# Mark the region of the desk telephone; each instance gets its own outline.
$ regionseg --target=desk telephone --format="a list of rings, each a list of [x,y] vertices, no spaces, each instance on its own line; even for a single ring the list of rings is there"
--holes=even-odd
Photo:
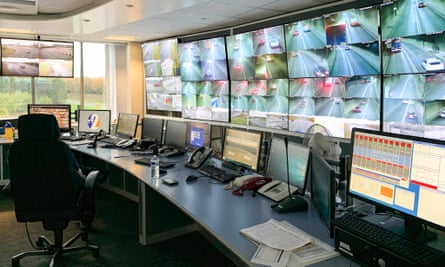
[[[116,143],[115,146],[119,148],[128,148],[132,146],[136,143],[136,140],[134,139],[126,139],[122,140]]]
[[[234,185],[238,186],[238,188],[232,191],[232,194],[237,195],[243,195],[244,190],[251,190],[253,191],[253,195],[255,195],[256,191],[258,190],[268,183],[272,181],[272,178],[255,175],[247,175],[236,178],[234,181]]]
[[[289,196],[289,191],[288,184],[284,182],[277,180],[273,180],[273,181],[265,185],[258,190],[258,193],[271,199],[277,202],[278,202],[284,199]],[[289,185],[291,194],[295,193],[298,189],[298,188],[292,185]]]
[[[158,150],[158,155],[162,157],[170,157],[172,156],[184,154],[184,150],[180,148],[174,146],[168,145],[162,145]]]
[[[191,168],[196,169],[200,167],[212,154],[213,153],[213,149],[208,147],[202,146],[193,151],[189,157],[185,166]]]
[[[239,187],[232,192],[235,195],[242,195],[244,190],[256,190],[256,192],[277,202],[282,200],[289,196],[288,184],[279,180],[274,180],[269,177],[264,177],[256,175],[247,175],[236,178],[233,182],[233,185]],[[297,192],[297,187],[290,185],[290,189],[291,193]]]

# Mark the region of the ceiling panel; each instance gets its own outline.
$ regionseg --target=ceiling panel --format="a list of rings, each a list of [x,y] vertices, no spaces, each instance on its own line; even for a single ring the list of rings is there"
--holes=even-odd
[[[252,23],[266,19],[287,14],[292,11],[315,7],[322,8],[322,5],[355,2],[354,0],[336,1],[332,0],[196,0],[65,0],[37,0],[39,14],[32,16],[22,16],[18,10],[16,14],[3,14],[0,8],[0,36],[28,33],[30,37],[43,36],[53,39],[70,39],[92,41],[108,41],[113,40],[113,36],[120,36],[115,41],[122,41],[123,37],[128,37],[127,40],[140,41],[178,36],[184,36],[200,32],[217,30]]]

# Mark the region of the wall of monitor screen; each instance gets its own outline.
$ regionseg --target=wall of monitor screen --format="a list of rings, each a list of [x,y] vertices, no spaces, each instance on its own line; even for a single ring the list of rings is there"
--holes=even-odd
[[[234,28],[230,31],[222,31],[221,36],[203,37],[149,41],[142,44],[145,75],[147,111],[180,111],[183,118],[263,127],[303,133],[312,123],[320,123],[329,128],[335,137],[350,138],[351,128],[357,126],[441,139],[445,137],[445,96],[440,93],[444,88],[445,34],[445,7],[440,0],[421,1],[401,0],[366,6],[361,3],[354,3],[358,6],[322,12],[290,16],[277,24],[264,26],[264,22],[254,26]]]
[[[48,41],[2,38],[0,39],[1,49],[1,75],[8,76],[26,76],[49,77],[73,77],[73,58],[74,42]]]

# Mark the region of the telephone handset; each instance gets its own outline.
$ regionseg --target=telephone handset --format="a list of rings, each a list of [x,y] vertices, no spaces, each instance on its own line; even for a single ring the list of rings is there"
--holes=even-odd
[[[257,190],[261,188],[268,183],[272,181],[272,177],[266,177],[255,175],[257,176],[252,177],[248,176],[243,176],[236,179],[238,179],[243,180],[242,184],[239,188],[232,191],[232,194],[237,195],[243,195],[244,190],[252,190],[253,196],[255,196]],[[246,179],[244,181],[243,177],[244,178]]]
[[[277,180],[273,180],[273,181],[265,185],[259,189],[258,188],[258,193],[271,199],[277,202],[278,202],[284,199],[289,196],[289,191],[288,184],[284,182]],[[298,190],[298,188],[292,185],[289,185],[291,194],[292,194]]]
[[[208,147],[202,146],[193,151],[187,160],[187,162],[184,166],[195,169],[199,168],[212,154],[213,153],[213,149]]]

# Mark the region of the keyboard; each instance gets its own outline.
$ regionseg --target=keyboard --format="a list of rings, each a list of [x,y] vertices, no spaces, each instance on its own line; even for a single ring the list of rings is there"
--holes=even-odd
[[[203,165],[197,169],[200,173],[218,181],[222,183],[227,183],[231,181],[240,176],[239,174],[231,173],[228,172],[220,168],[210,164],[205,164]]]
[[[88,136],[81,135],[77,136],[72,135],[64,136],[66,135],[61,135],[59,139],[61,140],[68,141],[78,141],[88,139]]]
[[[381,247],[398,255],[418,265],[427,266],[431,265],[440,260],[443,260],[445,253],[441,251],[421,243],[410,240],[391,231],[351,214],[347,213],[333,221],[334,225],[367,240],[372,243],[376,244],[376,246]]]
[[[149,166],[151,166],[151,157],[141,157],[143,158],[138,158],[134,160],[135,163],[144,165]],[[168,168],[174,167],[176,163],[172,162],[164,161],[161,160],[159,163],[159,167],[163,169],[167,169]]]

